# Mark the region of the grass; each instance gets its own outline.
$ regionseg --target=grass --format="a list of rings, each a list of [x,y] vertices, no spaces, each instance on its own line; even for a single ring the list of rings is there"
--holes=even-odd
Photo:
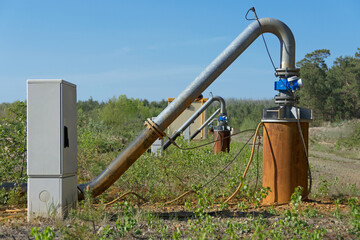
[[[189,151],[182,151],[172,146],[160,156],[156,156],[148,153],[142,155],[114,185],[114,189],[120,193],[131,191],[135,191],[152,202],[164,202],[174,198],[179,195],[188,190],[202,188],[205,184],[207,192],[215,198],[221,198],[228,195],[234,191],[240,180],[240,177],[245,167],[250,154],[250,148],[248,145],[239,156],[225,171],[221,172],[225,165],[229,164],[234,158],[244,143],[234,142],[232,146],[229,154],[225,154],[213,155],[213,145]],[[107,165],[107,161],[102,164],[93,164],[97,162],[95,159],[92,166],[96,166],[89,175],[93,176],[102,169],[102,165]],[[249,173],[249,179],[254,179],[257,173],[255,167]],[[186,147],[189,145],[184,141],[179,141],[181,146]],[[216,174],[220,174],[215,180],[207,184]],[[248,182],[251,187],[255,187],[255,182]],[[188,146],[195,146],[199,144],[195,142]]]
[[[360,122],[357,120],[352,120],[350,121],[346,121],[339,123],[324,123],[319,127],[313,128],[311,132],[309,142],[310,150],[335,154],[336,156],[355,159],[360,159]]]
[[[87,193],[85,200],[78,204],[78,208],[71,211],[66,220],[36,218],[27,234],[34,239],[133,239],[137,238],[156,239],[237,239],[241,238],[268,239],[285,239],[360,238],[360,210],[358,198],[360,190],[355,186],[343,186],[335,179],[331,181],[323,179],[314,190],[315,202],[301,202],[301,188],[295,191],[288,206],[261,207],[261,202],[269,190],[261,187],[262,158],[260,152],[258,163],[255,159],[245,180],[241,178],[251,151],[250,146],[246,146],[239,156],[224,172],[220,171],[232,161],[243,145],[243,141],[247,137],[241,136],[242,141],[232,140],[230,153],[214,155],[212,145],[190,151],[182,151],[172,146],[159,157],[147,153],[141,156],[134,164],[108,191],[94,199]],[[79,182],[85,182],[91,180],[119,153],[115,151],[101,152],[87,149],[79,149]],[[17,192],[12,193],[0,192],[4,199],[0,204],[7,207],[10,203],[17,207],[25,202],[15,202],[20,199]],[[146,203],[131,195],[108,206],[104,204],[129,191],[134,191],[148,200]],[[243,188],[231,204],[222,203],[236,188],[240,181],[244,181]],[[164,203],[189,190],[193,190],[197,193],[189,195],[170,205]],[[184,147],[188,147],[188,143],[180,139],[179,144]],[[200,142],[192,142],[190,146],[200,145]],[[332,195],[332,190],[336,190],[338,194]],[[219,173],[215,180],[208,182]]]

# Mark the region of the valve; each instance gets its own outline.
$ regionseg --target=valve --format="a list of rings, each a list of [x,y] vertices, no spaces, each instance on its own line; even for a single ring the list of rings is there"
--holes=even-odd
[[[302,79],[301,79],[296,76],[293,76],[289,78],[281,78],[277,81],[275,81],[275,90],[276,90],[280,92],[285,93],[291,91],[295,92],[294,91],[298,90],[303,87]]]
[[[226,115],[220,115],[218,119],[218,125],[227,125],[228,121],[228,119]]]
[[[297,89],[298,90],[303,87],[302,79],[301,79],[296,76],[286,77],[282,76],[279,80],[275,82],[274,86],[275,90],[279,91],[279,94],[275,96],[275,103],[279,104],[280,105],[294,105],[298,100],[294,93]]]

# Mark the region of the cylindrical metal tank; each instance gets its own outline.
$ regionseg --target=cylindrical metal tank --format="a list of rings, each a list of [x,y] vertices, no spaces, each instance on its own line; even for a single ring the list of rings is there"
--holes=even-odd
[[[263,140],[263,187],[270,187],[271,191],[268,196],[264,199],[264,203],[284,203],[289,202],[296,187],[301,186],[303,189],[302,196],[306,198],[308,191],[308,167],[307,160],[304,149],[297,122],[270,122],[268,123],[264,123]],[[301,127],[307,150],[308,147],[308,134],[309,122],[301,122]]]
[[[216,126],[214,129],[214,141],[216,141],[214,147],[214,154],[217,154],[221,152],[229,152],[230,148],[230,131],[228,130],[216,130]]]
[[[263,200],[263,204],[284,203],[290,202],[293,193],[296,187],[301,186],[303,189],[302,195],[304,200],[308,194],[308,173],[309,169],[307,156],[308,148],[308,136],[309,122],[312,118],[312,113],[310,109],[299,108],[292,106],[282,106],[264,110],[262,120],[264,125],[263,132],[263,187],[270,187],[271,193]],[[299,133],[301,128],[302,135]]]

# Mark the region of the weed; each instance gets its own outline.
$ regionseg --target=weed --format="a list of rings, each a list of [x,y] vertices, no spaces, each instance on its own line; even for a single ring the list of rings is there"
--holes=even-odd
[[[258,215],[260,216],[256,218],[252,221],[253,229],[254,227],[254,232],[252,237],[258,239],[264,239],[265,237],[265,230],[267,222],[266,220],[262,218],[262,215]]]
[[[106,226],[105,226],[101,233],[101,236],[100,234],[99,238],[101,240],[113,239],[113,237],[115,234],[115,233],[114,229],[108,226],[108,225]]]
[[[319,216],[318,210],[314,208],[312,208],[308,206],[302,213],[303,216],[307,218],[314,218]]]
[[[147,212],[146,215],[147,223],[150,228],[154,228],[154,216],[151,212]]]
[[[135,210],[134,208],[129,202],[125,201],[122,206],[123,213],[122,214],[115,223],[115,231],[117,236],[122,237],[127,233],[134,229],[137,223],[137,220],[134,219],[135,214]]]
[[[360,235],[360,206],[359,199],[357,198],[350,198],[348,201],[348,203],[350,207],[350,231],[358,235]]]
[[[159,228],[159,232],[161,235],[162,239],[164,239],[168,238],[169,234],[168,230],[168,226],[167,225],[163,225]]]
[[[9,195],[7,191],[3,188],[1,188],[0,191],[0,206],[5,205],[7,205],[9,199]]]
[[[177,226],[176,232],[175,230],[172,236],[172,238],[175,240],[179,240],[181,238],[182,234],[179,228]]]
[[[7,204],[15,206],[22,207],[26,205],[26,195],[23,190],[19,187],[12,189],[6,193],[8,194],[7,198]]]
[[[245,201],[241,201],[241,202],[237,204],[237,206],[241,211],[245,211],[249,209],[250,207]]]
[[[35,238],[35,240],[52,240],[56,235],[52,228],[48,227],[47,227],[41,232],[39,228],[34,227],[34,228],[31,229],[31,236]]]
[[[188,233],[195,236],[199,239],[207,239],[212,238],[214,232],[216,228],[216,226],[212,221],[212,217],[206,212],[212,204],[213,200],[208,194],[206,190],[201,190],[203,191],[197,191],[197,197],[196,206],[192,207],[188,202],[187,206],[194,212],[194,219],[189,219],[188,221],[189,229]]]
[[[290,203],[293,208],[293,209],[297,209],[300,206],[302,198],[302,194],[303,188],[301,186],[297,186],[299,187],[296,187],[294,192],[291,196],[291,200]]]
[[[265,211],[269,214],[272,215],[276,215],[277,213],[274,207],[272,206],[271,206]]]
[[[267,188],[261,187],[257,192],[256,190],[253,194],[253,197],[249,199],[252,199],[253,203],[254,203],[256,208],[260,206],[263,199],[265,199],[269,194],[271,192],[270,187],[265,187]]]
[[[301,203],[301,197],[302,189],[301,187],[297,187],[291,197],[291,209],[285,210],[282,214],[282,218],[273,224],[273,229],[269,231],[268,236],[273,239],[281,239],[284,234],[293,235],[294,239],[298,238],[307,239],[321,239],[326,232],[326,230],[321,228],[317,229],[314,229],[305,222],[301,217],[302,215],[306,217],[313,217],[317,216],[317,211],[314,209],[308,209],[301,214],[299,211],[299,207]]]
[[[320,194],[322,197],[323,198],[328,196],[329,194],[329,184],[327,180],[323,178],[323,175],[322,177],[321,175],[319,184],[319,188],[318,190]]]
[[[333,216],[334,216],[340,220],[342,219],[342,217],[339,206],[340,200],[341,199],[337,199],[334,201],[335,205],[335,210],[334,208]]]
[[[235,239],[236,237],[235,227],[233,223],[232,222],[228,220],[226,223],[226,229],[225,231],[229,238],[231,239]]]
[[[355,184],[357,183],[351,184],[348,183],[346,186],[349,190],[350,195],[353,196],[360,196],[360,190],[358,186]]]

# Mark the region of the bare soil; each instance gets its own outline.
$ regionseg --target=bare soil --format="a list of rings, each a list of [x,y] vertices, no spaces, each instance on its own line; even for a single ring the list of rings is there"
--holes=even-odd
[[[319,193],[319,188],[326,183],[330,194],[326,197],[320,197],[310,196],[311,201],[302,203],[301,208],[305,209],[309,208],[316,209],[319,213],[317,217],[309,218],[305,219],[306,223],[317,228],[325,228],[327,232],[324,237],[326,239],[354,239],[354,235],[348,234],[347,231],[350,226],[332,215],[336,207],[333,200],[339,193],[345,194],[347,186],[351,191],[351,186],[359,189],[360,185],[360,160],[355,158],[346,158],[333,153],[310,148],[309,155],[309,160],[312,171],[313,187],[313,191]],[[26,222],[26,209],[7,207],[9,208],[0,208],[0,239],[33,239],[30,234],[32,227],[43,227],[49,225],[53,227],[55,223],[39,219],[30,223]],[[266,207],[262,207],[245,211],[239,210],[235,204],[226,210],[215,209],[209,213],[212,217],[214,222],[226,226],[226,222],[231,219],[232,221],[241,222],[248,221],[249,214],[256,216],[261,215],[271,223],[279,221],[279,213],[289,208],[289,205],[274,206],[275,215],[267,214]],[[145,206],[141,209],[145,211],[149,210],[167,225],[170,238],[177,228],[184,231],[187,227],[187,221],[193,218],[193,213],[188,211],[182,206],[160,207]],[[150,237],[154,239],[162,239],[161,234],[153,231],[145,222],[140,225],[141,235],[136,235],[132,233],[126,236],[129,239],[147,239]],[[310,138],[324,134],[329,128],[315,128],[310,131]],[[349,210],[348,205],[340,204],[338,206],[344,216]],[[334,141],[327,139],[321,143],[331,149],[334,145]],[[250,232],[242,232],[240,238],[250,238],[253,234]],[[226,237],[225,229],[219,232],[219,238]],[[94,227],[96,231],[103,229],[104,225]],[[56,239],[61,239],[58,233]],[[192,236],[183,236],[184,238]],[[286,238],[292,236],[283,236]]]
[[[360,187],[360,160],[341,157],[334,154],[324,152],[314,151],[310,151],[310,155],[309,159],[310,165],[312,168],[313,174],[313,178],[316,184],[320,180],[320,176],[321,177],[329,181],[334,181],[335,178],[338,178],[340,183],[345,185],[350,184],[355,184]]]

